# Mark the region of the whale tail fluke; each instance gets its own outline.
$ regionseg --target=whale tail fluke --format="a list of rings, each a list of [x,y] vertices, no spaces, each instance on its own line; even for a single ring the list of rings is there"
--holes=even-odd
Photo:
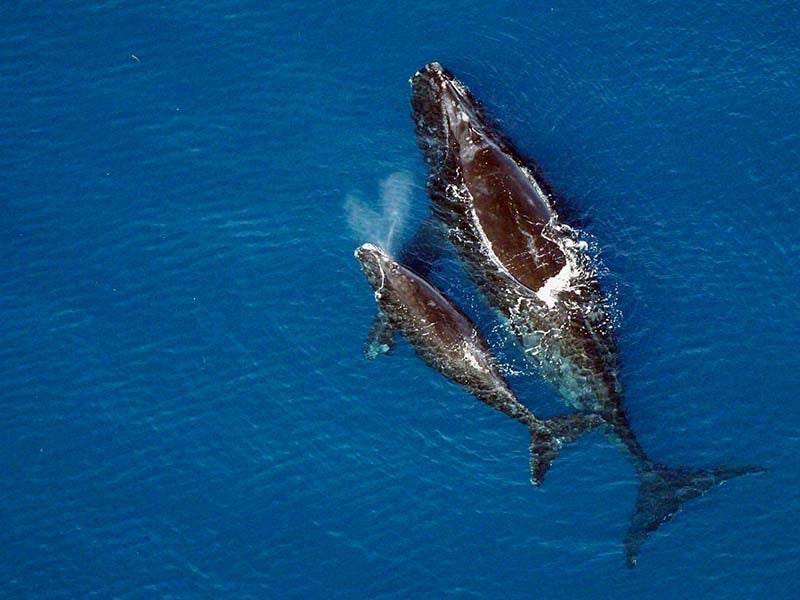
[[[763,467],[746,466],[740,467],[725,466],[704,470],[696,470],[679,468],[673,469],[660,465],[649,465],[640,473],[641,481],[635,509],[632,521],[625,538],[626,561],[627,567],[635,567],[639,550],[649,534],[653,532],[662,524],[671,520],[685,502],[703,495],[709,490],[731,479],[744,475],[766,471]]]
[[[530,454],[531,484],[540,486],[552,463],[558,455],[564,444],[573,442],[581,435],[604,424],[603,420],[594,415],[571,414],[538,421],[530,428],[531,435]]]

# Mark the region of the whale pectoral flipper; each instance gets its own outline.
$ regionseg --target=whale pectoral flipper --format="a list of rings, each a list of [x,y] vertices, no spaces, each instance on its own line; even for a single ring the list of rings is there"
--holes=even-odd
[[[371,360],[382,354],[388,354],[393,351],[395,344],[395,339],[394,332],[382,310],[378,310],[374,318],[366,341],[365,350],[366,357]]]
[[[531,483],[537,486],[541,484],[553,461],[558,455],[564,444],[574,442],[579,436],[604,424],[603,420],[595,415],[572,414],[539,421],[530,427],[531,436],[530,455]]]
[[[720,467],[704,470],[673,469],[660,465],[652,465],[640,474],[641,480],[635,510],[631,524],[625,537],[626,563],[628,567],[635,567],[639,550],[649,534],[653,532],[662,524],[671,520],[686,501],[701,496],[714,487],[738,476],[766,471],[763,467]]]

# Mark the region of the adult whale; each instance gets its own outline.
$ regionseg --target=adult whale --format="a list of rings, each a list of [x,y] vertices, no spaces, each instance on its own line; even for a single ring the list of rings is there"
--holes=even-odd
[[[493,125],[467,88],[437,63],[431,63],[412,76],[412,110],[420,149],[429,168],[428,189],[434,211],[470,275],[490,304],[502,315],[527,356],[556,387],[565,401],[583,413],[601,416],[626,451],[641,479],[635,512],[625,539],[627,564],[634,567],[640,547],[648,534],[673,517],[683,503],[734,477],[761,470],[754,467],[722,467],[705,470],[669,468],[651,461],[635,436],[623,407],[623,391],[619,374],[620,362],[612,324],[592,261],[576,230],[561,222],[554,206],[557,196],[536,165],[521,156],[506,137]]]
[[[395,261],[383,249],[371,244],[364,244],[354,252],[373,291],[378,304],[382,321],[408,339],[419,356],[429,365],[450,380],[463,386],[476,398],[520,422],[530,430],[530,463],[532,484],[539,485],[563,444],[574,440],[582,433],[602,424],[602,420],[592,415],[568,415],[547,419],[539,419],[518,400],[499,370],[488,343],[468,317],[436,287],[410,269]]]

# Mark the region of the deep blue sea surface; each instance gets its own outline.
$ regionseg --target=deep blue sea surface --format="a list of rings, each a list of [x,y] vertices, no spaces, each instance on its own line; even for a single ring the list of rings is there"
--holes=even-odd
[[[167,2],[7,2],[0,10],[0,592],[2,598],[393,598],[637,598],[795,598],[800,580],[800,373],[797,346],[800,329],[800,10],[795,2],[442,2]],[[634,469],[610,440],[595,432],[563,452],[540,490],[529,485],[527,432],[430,370],[405,343],[391,356],[368,362],[362,352],[375,302],[351,252],[363,241],[390,241],[395,251],[426,215],[425,173],[409,116],[409,76],[432,59],[441,61],[470,87],[523,152],[535,158],[575,208],[604,265],[603,284],[615,301],[629,416],[642,443],[656,460],[673,465],[758,464],[768,473],[737,479],[689,504],[643,546],[637,569],[625,569],[622,541],[636,497]],[[434,279],[464,306],[488,335],[522,400],[542,416],[564,412],[553,390],[526,369],[513,345],[449,255]]]

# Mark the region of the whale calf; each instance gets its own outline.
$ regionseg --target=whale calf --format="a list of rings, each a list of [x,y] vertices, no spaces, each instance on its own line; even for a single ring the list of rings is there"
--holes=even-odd
[[[578,231],[561,221],[556,207],[560,199],[533,162],[521,156],[505,135],[493,124],[469,90],[439,63],[431,63],[411,77],[412,109],[419,147],[429,170],[427,186],[433,210],[475,285],[505,322],[526,355],[545,379],[554,384],[564,401],[582,413],[601,417],[630,458],[641,482],[635,511],[625,539],[627,565],[635,566],[640,547],[647,535],[672,517],[686,501],[733,477],[762,470],[757,467],[722,467],[705,470],[668,468],[651,460],[635,436],[624,409],[619,357],[612,320],[596,275],[596,268]]]
[[[408,340],[421,358],[429,365],[450,380],[463,386],[475,397],[528,427],[531,436],[530,455],[531,481],[538,486],[563,444],[574,440],[582,433],[602,424],[602,420],[592,415],[566,415],[549,419],[539,419],[518,400],[499,370],[488,343],[468,317],[449,299],[432,284],[392,258],[380,248],[372,244],[364,244],[354,252],[373,291],[380,310],[381,320]]]
[[[401,249],[398,259],[400,263],[411,270],[419,277],[426,279],[435,266],[443,251],[443,237],[439,221],[432,217],[425,220],[417,229],[412,238],[405,243]],[[393,330],[386,320],[384,316],[379,310],[372,323],[365,345],[365,356],[369,359],[373,359],[382,354],[388,354],[393,351],[395,343]]]

